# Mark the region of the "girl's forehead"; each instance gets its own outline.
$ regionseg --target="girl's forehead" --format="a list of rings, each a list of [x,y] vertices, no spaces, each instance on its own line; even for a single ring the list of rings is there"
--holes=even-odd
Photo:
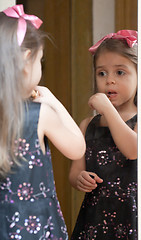
[[[125,57],[124,56],[121,52],[115,50],[114,52],[114,50],[112,51],[107,49],[103,49],[101,52],[100,50],[96,57],[96,59],[97,59],[102,56],[105,55],[103,56],[108,55],[112,56],[115,55],[113,56],[117,55]]]
[[[102,52],[97,56],[96,60],[96,64],[101,63],[99,62],[104,62],[108,64],[110,61],[111,65],[113,63],[123,62],[130,63],[132,62],[129,58],[125,56],[120,53],[112,51],[109,51],[107,50]]]
[[[114,62],[125,61],[129,61],[128,58],[116,52],[107,51],[103,51],[105,52],[102,52],[97,56],[96,63],[101,62],[106,62],[104,63],[112,62],[110,63]]]
[[[108,51],[101,53],[97,58],[97,59],[95,63],[95,69],[106,67],[115,68],[120,67],[124,68],[123,67],[128,69],[133,68],[137,69],[136,68],[136,64],[132,62],[129,58],[122,55],[116,52],[113,52]]]

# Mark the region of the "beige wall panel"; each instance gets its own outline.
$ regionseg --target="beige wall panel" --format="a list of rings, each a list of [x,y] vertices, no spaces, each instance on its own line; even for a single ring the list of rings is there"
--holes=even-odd
[[[16,1],[14,0],[0,0],[0,11],[1,11],[16,4]]]
[[[115,0],[93,0],[93,43],[95,43],[101,39],[102,37],[111,32],[115,32]]]

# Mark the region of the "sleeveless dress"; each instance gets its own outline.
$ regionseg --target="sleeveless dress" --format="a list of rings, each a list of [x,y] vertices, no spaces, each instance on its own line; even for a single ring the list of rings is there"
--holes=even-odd
[[[126,240],[137,240],[137,160],[129,160],[124,157],[116,146],[113,140],[108,127],[100,127],[99,125],[100,115],[96,115],[89,124],[86,133],[86,143],[87,147],[86,152],[86,170],[89,171],[94,172],[103,179],[103,183],[98,185],[96,189],[89,193],[86,193],[78,216],[74,230],[71,237],[71,240],[119,240],[119,239]],[[136,115],[125,123],[131,128],[133,129],[137,121],[137,115]]]
[[[66,227],[57,197],[54,181],[52,164],[50,151],[47,138],[45,138],[46,154],[43,155],[39,144],[39,140],[37,134],[37,128],[40,110],[40,103],[30,102],[25,106],[26,111],[24,128],[22,137],[17,140],[16,144],[19,143],[18,151],[15,151],[16,156],[25,158],[26,160],[21,159],[21,166],[12,168],[13,173],[8,176],[4,181],[0,183],[0,240],[7,240],[11,239],[20,240],[67,240],[68,236]]]

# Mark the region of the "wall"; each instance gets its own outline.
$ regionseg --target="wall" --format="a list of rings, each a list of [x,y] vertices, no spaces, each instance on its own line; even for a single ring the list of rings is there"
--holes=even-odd
[[[0,11],[1,11],[11,6],[15,5],[16,1],[14,0],[0,0]]]
[[[108,33],[116,31],[115,30],[115,0],[93,0],[93,42],[95,43]]]

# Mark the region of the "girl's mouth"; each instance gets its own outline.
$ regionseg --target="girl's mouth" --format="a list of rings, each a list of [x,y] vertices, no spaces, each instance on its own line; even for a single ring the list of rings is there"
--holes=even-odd
[[[107,94],[107,97],[110,99],[112,99],[116,97],[117,96],[117,92],[113,91],[109,91]]]

